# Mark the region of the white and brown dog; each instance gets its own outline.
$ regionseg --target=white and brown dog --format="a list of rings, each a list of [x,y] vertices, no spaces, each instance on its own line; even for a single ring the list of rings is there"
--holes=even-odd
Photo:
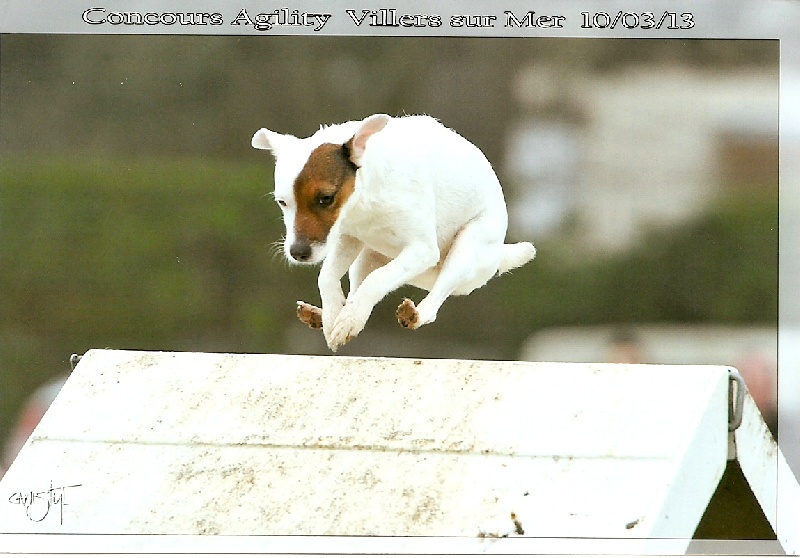
[[[467,140],[429,116],[392,117],[378,113],[364,119],[326,127],[305,139],[261,129],[252,138],[252,147],[270,150],[275,158],[275,198],[283,212],[286,233],[284,249],[290,262],[309,264],[322,262],[318,283],[323,309],[298,301],[298,317],[312,327],[322,327],[327,344],[333,352],[362,331],[375,305],[387,294],[407,283],[428,290],[428,294],[417,306],[406,298],[396,310],[399,324],[412,329],[434,321],[443,302],[449,295],[467,295],[494,276],[529,262],[537,252],[531,243],[503,244],[507,228],[507,211],[500,183],[484,154]],[[346,299],[342,289],[341,278],[349,271],[350,290]]]

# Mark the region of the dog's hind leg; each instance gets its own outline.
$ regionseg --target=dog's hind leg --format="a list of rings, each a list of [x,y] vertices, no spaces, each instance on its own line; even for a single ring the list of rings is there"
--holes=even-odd
[[[356,259],[350,267],[348,272],[349,288],[349,299],[362,283],[367,276],[375,270],[385,265],[389,262],[389,258],[371,249],[364,247]]]
[[[465,295],[482,286],[497,273],[503,256],[503,240],[498,234],[489,217],[485,215],[470,222],[462,228],[456,236],[451,247],[442,264],[436,280],[428,294],[416,307],[410,299],[405,299],[398,308],[396,313],[398,321],[404,327],[415,329],[425,324],[435,321],[439,309],[447,298],[452,294]]]
[[[330,348],[334,351],[359,333],[366,323],[375,305],[387,294],[412,280],[428,269],[436,265],[439,258],[439,252],[434,242],[420,240],[409,244],[392,260],[368,274],[354,292],[350,295],[332,327],[330,334],[326,333],[326,339]],[[327,316],[323,313],[323,332],[328,326]]]

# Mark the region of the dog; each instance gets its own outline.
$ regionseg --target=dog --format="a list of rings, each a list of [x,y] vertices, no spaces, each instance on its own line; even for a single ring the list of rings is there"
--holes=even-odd
[[[394,117],[378,113],[364,119],[323,127],[306,139],[261,128],[252,137],[252,147],[271,151],[275,159],[274,196],[282,211],[286,232],[283,248],[289,262],[301,264],[321,264],[318,280],[322,309],[298,300],[297,316],[310,327],[322,328],[328,347],[334,352],[362,331],[375,305],[393,290],[410,283],[429,292],[418,305],[405,298],[395,312],[400,325],[413,330],[434,321],[443,302],[451,295],[465,295],[486,284],[492,277],[523,265],[533,259],[537,252],[530,242],[504,244],[508,220],[502,188],[492,166],[479,148],[429,115]],[[345,297],[340,280],[348,273],[350,293]]]

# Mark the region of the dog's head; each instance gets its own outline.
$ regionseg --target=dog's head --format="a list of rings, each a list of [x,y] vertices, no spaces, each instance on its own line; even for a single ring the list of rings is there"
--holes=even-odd
[[[312,264],[321,262],[326,256],[328,235],[355,188],[356,175],[363,162],[367,139],[384,128],[391,118],[385,114],[376,114],[358,122],[354,122],[322,128],[311,137],[302,139],[289,135],[280,134],[263,128],[256,132],[252,139],[252,147],[270,150],[275,158],[275,199],[282,211],[286,230],[284,251],[290,262]]]

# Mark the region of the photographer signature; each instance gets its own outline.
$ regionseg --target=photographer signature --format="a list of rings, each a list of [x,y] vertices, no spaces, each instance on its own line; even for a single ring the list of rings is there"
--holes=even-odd
[[[58,508],[60,523],[63,526],[63,520],[64,508],[67,504],[66,499],[66,493],[68,488],[74,488],[82,486],[81,484],[54,487],[51,480],[49,489],[44,491],[38,491],[16,492],[11,495],[8,500],[10,504],[16,504],[24,506],[27,517],[32,521],[37,522],[43,521],[54,507]]]

